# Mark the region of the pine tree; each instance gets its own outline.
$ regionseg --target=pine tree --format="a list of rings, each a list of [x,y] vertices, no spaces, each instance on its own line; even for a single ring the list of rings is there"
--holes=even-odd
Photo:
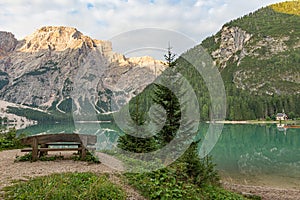
[[[163,125],[162,129],[154,136],[146,138],[138,137],[138,135],[143,135],[145,131],[139,127],[144,124],[147,120],[145,114],[149,110],[144,110],[147,106],[140,105],[144,102],[139,95],[134,98],[130,101],[129,107],[131,118],[132,119],[130,124],[128,124],[129,129],[125,131],[125,135],[121,136],[118,141],[118,147],[125,150],[137,153],[145,153],[156,150],[169,143],[174,137],[180,125],[181,113],[180,108],[180,104],[177,97],[173,92],[179,88],[180,83],[179,78],[175,70],[176,63],[175,62],[175,54],[173,54],[171,50],[172,49],[169,45],[167,54],[163,56],[165,56],[166,64],[168,68],[160,78],[159,77],[158,83],[154,83],[152,94],[152,102],[161,106],[157,107],[152,110],[152,119],[158,128],[162,123]],[[164,86],[168,84],[168,87]],[[150,131],[155,131],[153,130],[147,130]]]
[[[154,137],[143,137],[148,132],[152,130],[145,130],[142,126],[146,121],[145,113],[142,106],[141,105],[140,98],[142,98],[138,95],[130,101],[129,107],[131,118],[133,120],[129,120],[130,124],[127,124],[128,129],[126,130],[125,131],[125,135],[121,136],[118,141],[118,147],[124,150],[136,153],[145,153],[153,151],[157,149],[156,141]],[[148,136],[150,135],[152,134],[148,134]]]
[[[175,68],[176,64],[175,59],[175,54],[172,53],[172,49],[169,45],[167,54],[164,56],[167,64],[168,68],[164,73],[158,80],[159,83],[155,83],[154,93],[153,98],[153,102],[163,107],[165,113],[159,112],[159,110],[155,111],[156,115],[155,118],[157,119],[157,123],[161,123],[164,122],[163,117],[166,117],[164,126],[157,135],[157,139],[162,147],[167,144],[175,137],[176,133],[180,126],[181,115],[180,104],[178,100],[178,96],[180,85],[180,78],[176,72]],[[174,93],[175,90],[177,94],[177,97]]]
[[[166,55],[164,55],[164,57],[166,61],[166,65],[170,68],[172,67],[172,68],[176,66],[175,57],[177,56],[173,53],[172,52],[172,47],[171,47],[169,42],[168,50]]]
[[[167,68],[164,72],[152,85],[150,90],[148,91],[151,97],[151,112],[149,112],[149,105],[143,105],[145,98],[149,97],[148,95],[144,96],[139,95],[132,99],[129,106],[131,113],[131,124],[129,124],[130,129],[126,130],[124,135],[119,138],[118,145],[119,148],[133,152],[140,153],[144,153],[160,149],[167,145],[176,137],[176,142],[184,144],[189,142],[191,131],[194,127],[195,119],[190,117],[192,115],[190,108],[189,117],[186,118],[182,117],[182,112],[186,112],[186,104],[189,103],[189,98],[184,98],[190,96],[189,89],[186,85],[185,79],[176,71],[175,53],[173,54],[170,46],[166,55],[165,56]],[[153,126],[149,126],[147,130],[139,127],[150,121],[151,121]],[[175,149],[169,149],[170,152],[174,151],[174,152],[178,151],[185,145],[171,147]],[[151,132],[154,137],[137,137],[140,135],[144,135]],[[149,115],[146,114],[152,113]]]

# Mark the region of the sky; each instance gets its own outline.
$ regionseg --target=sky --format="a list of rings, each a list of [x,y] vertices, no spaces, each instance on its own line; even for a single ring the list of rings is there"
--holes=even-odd
[[[215,33],[221,28],[224,23],[254,11],[264,6],[281,1],[277,0],[250,0],[246,1],[240,0],[53,0],[49,1],[41,0],[0,0],[0,30],[12,32],[18,39],[22,39],[36,30],[44,26],[68,26],[75,27],[84,34],[90,36],[95,39],[108,40],[113,37],[127,31],[144,28],[156,28],[179,32],[184,35],[199,43],[207,37]]]

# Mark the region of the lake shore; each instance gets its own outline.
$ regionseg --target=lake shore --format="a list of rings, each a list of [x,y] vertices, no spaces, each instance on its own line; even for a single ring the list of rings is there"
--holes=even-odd
[[[300,183],[299,178],[293,177],[285,177],[281,175],[269,174],[252,175],[248,175],[244,174],[244,175],[236,173],[237,174],[231,174],[220,171],[221,181],[222,184],[225,189],[238,193],[249,196],[254,195],[261,196],[263,200],[295,200],[300,199]]]
[[[257,120],[249,120],[235,121],[231,121],[226,120],[222,121],[206,121],[206,123],[210,123],[223,124],[281,124],[279,123],[284,124],[300,124],[300,121],[298,120],[292,120],[280,121],[282,122],[278,121],[273,121]]]
[[[247,196],[257,195],[258,196],[262,197],[263,200],[299,200],[300,198],[300,190],[292,189],[288,189],[278,188],[266,186],[258,186],[248,185],[238,184],[226,182],[223,181],[222,184],[225,189]]]

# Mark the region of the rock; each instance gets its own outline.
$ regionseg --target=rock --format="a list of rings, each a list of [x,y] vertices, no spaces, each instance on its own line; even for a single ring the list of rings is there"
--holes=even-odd
[[[0,58],[6,55],[10,52],[14,50],[18,42],[17,40],[12,33],[0,31]]]
[[[220,39],[220,46],[216,51],[212,52],[212,55],[215,60],[215,62],[220,64],[221,68],[225,68],[226,66],[227,61],[239,51],[241,51],[240,56],[235,57],[235,61],[243,58],[245,54],[244,48],[247,42],[251,39],[252,35],[250,34],[238,27],[228,27],[224,26],[221,32],[221,38],[217,38],[215,38],[215,41],[219,41],[219,39]]]
[[[14,40],[13,34],[5,33],[8,36],[0,36],[0,44],[9,44],[3,51],[5,56],[0,59],[0,99],[10,102],[38,107],[45,109],[56,109],[61,112],[69,111],[66,104],[71,97],[76,105],[75,111],[80,112],[82,107],[81,103],[87,100],[92,106],[97,113],[105,113],[111,111],[111,102],[118,102],[122,105],[128,102],[131,98],[139,93],[149,84],[165,69],[165,65],[161,61],[157,61],[150,57],[132,58],[127,58],[123,55],[116,53],[112,51],[112,44],[108,41],[96,40],[84,35],[75,28],[65,27],[56,27],[48,26],[38,30],[21,41]]]

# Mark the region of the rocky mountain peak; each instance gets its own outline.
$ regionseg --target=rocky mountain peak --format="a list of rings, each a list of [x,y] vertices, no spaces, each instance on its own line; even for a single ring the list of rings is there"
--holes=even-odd
[[[14,35],[13,34],[8,32],[0,31],[0,58],[5,55],[9,52],[10,52],[14,50],[18,42]]]
[[[97,43],[99,45],[105,41],[94,40],[87,36],[85,36],[79,31],[76,28],[59,26],[47,26],[39,29],[32,34],[28,36],[24,39],[24,43],[19,50],[23,52],[36,52],[42,50],[47,50],[64,51],[68,49],[77,49],[85,46],[91,49],[97,47]]]
[[[118,105],[123,105],[128,102],[131,98],[140,92],[158,76],[165,68],[165,64],[150,57],[132,58],[127,58],[121,54],[112,51],[112,45],[111,41],[96,40],[84,35],[75,28],[67,27],[46,26],[41,28],[21,41],[17,41],[11,33],[0,32],[0,49],[3,56],[0,55],[0,100],[3,100],[19,104],[24,104],[45,109],[55,109],[61,112],[70,112],[72,100],[76,106],[76,111],[80,112],[83,100],[87,100],[95,109],[95,111],[103,113],[112,111],[111,106],[112,102],[118,102]]]

